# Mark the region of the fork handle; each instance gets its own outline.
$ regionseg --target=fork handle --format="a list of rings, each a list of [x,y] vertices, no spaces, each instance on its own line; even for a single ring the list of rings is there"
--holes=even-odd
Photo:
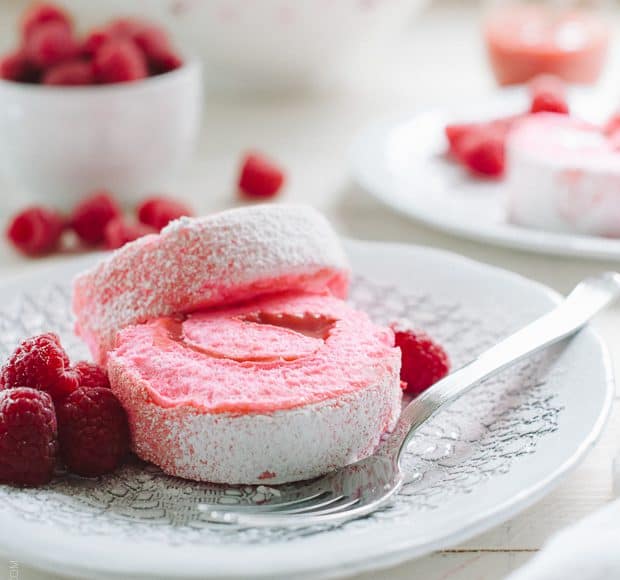
[[[529,356],[577,332],[595,315],[620,295],[620,274],[615,272],[606,272],[599,275],[587,278],[577,285],[574,289],[556,308],[525,326],[486,351],[471,362],[452,373],[428,389],[410,403],[402,412],[398,424],[386,442],[387,446],[393,450],[395,445],[401,454],[417,428],[440,409],[450,404],[483,380]]]

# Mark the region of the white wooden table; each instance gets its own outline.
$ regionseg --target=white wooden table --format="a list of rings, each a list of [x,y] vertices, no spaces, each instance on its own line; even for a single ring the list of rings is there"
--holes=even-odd
[[[287,168],[291,178],[283,200],[313,203],[330,217],[341,233],[354,237],[415,243],[436,246],[515,271],[566,293],[578,279],[602,269],[619,268],[619,264],[542,256],[492,247],[444,235],[410,222],[384,208],[350,182],[346,165],[347,150],[354,133],[368,121],[429,104],[472,99],[494,87],[482,53],[475,5],[457,1],[432,5],[413,25],[401,49],[380,75],[361,81],[359,86],[329,94],[264,98],[209,98],[206,108],[204,137],[198,156],[174,192],[187,198],[202,213],[234,205],[233,191],[238,159],[245,149],[256,147],[272,154]],[[426,580],[498,580],[528,560],[554,531],[588,514],[612,498],[611,462],[617,451],[620,428],[620,404],[617,399],[610,423],[603,437],[581,466],[547,497],[527,511],[490,532],[455,547],[384,572],[358,576],[365,580],[379,577],[389,579],[422,578]],[[608,342],[616,368],[620,368],[620,307],[601,315],[594,324]],[[40,266],[40,261],[23,261],[2,244],[0,248],[0,279]],[[36,580],[60,578],[32,570],[17,562],[18,575],[9,562],[0,560],[0,577]],[[0,222],[4,222],[11,207],[23,203],[16,191],[0,200]],[[602,86],[613,86],[613,65]],[[620,62],[614,49],[612,65]]]

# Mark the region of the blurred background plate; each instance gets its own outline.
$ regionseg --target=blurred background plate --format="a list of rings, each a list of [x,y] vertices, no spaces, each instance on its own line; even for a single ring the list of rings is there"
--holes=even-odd
[[[505,89],[478,100],[476,104],[458,103],[453,107],[423,110],[408,117],[373,124],[359,134],[352,147],[350,163],[353,177],[368,192],[398,212],[438,229],[465,237],[494,244],[542,253],[602,259],[620,259],[620,240],[574,234],[563,234],[529,229],[508,223],[504,203],[503,183],[470,178],[460,166],[445,157],[447,146],[443,128],[450,122],[489,119],[528,110],[528,98],[525,89]],[[576,115],[593,122],[603,122],[618,106],[618,94],[598,93],[593,89],[575,89],[570,95],[571,106]]]

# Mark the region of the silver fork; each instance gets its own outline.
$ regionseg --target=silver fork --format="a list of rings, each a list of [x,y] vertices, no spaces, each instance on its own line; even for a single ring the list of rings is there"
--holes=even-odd
[[[556,308],[522,328],[431,387],[411,402],[402,412],[395,429],[383,442],[374,455],[304,484],[289,484],[276,487],[277,500],[260,505],[224,507],[204,506],[203,515],[210,522],[246,527],[265,526],[304,526],[337,523],[369,514],[385,504],[402,486],[404,476],[400,466],[400,461],[409,441],[417,429],[435,413],[460,397],[483,380],[527,357],[577,332],[596,314],[620,294],[620,273],[607,272],[584,280]]]

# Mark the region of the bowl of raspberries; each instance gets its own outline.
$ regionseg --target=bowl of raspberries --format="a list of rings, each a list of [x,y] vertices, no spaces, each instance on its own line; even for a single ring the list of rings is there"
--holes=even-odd
[[[94,186],[112,189],[122,196],[137,195],[169,183],[184,161],[191,157],[199,134],[203,96],[200,63],[180,52],[162,27],[139,18],[118,17],[90,30],[79,31],[75,21],[67,11],[51,3],[33,4],[21,17],[17,45],[0,57],[0,171],[27,197],[71,207],[85,191]]]

